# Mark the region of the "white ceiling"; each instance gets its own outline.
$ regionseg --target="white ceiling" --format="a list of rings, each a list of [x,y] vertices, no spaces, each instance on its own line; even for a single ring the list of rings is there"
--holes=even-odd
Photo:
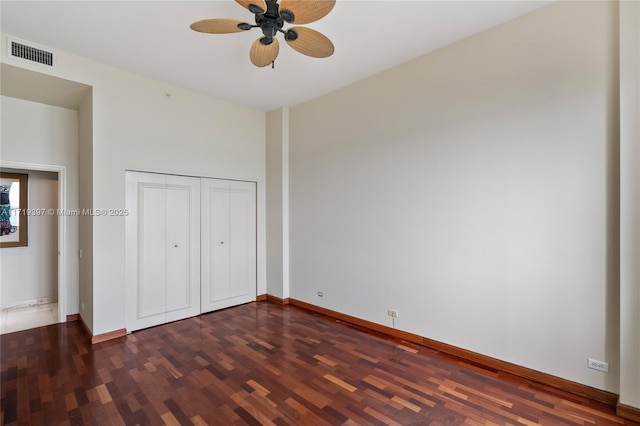
[[[0,5],[0,24],[3,33],[54,49],[68,52],[237,104],[264,111],[296,105],[420,56],[458,40],[524,14],[552,2],[543,0],[462,1],[392,0],[380,1],[358,0],[337,0],[336,6],[328,16],[307,26],[323,33],[333,41],[336,49],[333,57],[322,59],[306,57],[293,50],[281,39],[280,54],[273,69],[254,67],[249,60],[249,50],[253,41],[261,36],[259,29],[239,33],[219,35],[197,33],[188,28],[192,22],[207,18],[233,18],[252,22],[253,14],[231,0],[195,1],[54,1],[1,0]]]

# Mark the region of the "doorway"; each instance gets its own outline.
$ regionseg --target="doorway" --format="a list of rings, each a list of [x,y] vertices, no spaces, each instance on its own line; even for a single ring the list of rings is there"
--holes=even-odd
[[[24,169],[2,168],[2,172],[26,176],[28,199],[24,218],[28,221],[26,245],[13,247],[2,247],[0,253],[0,276],[2,300],[0,308],[0,333],[3,334],[53,324],[59,321],[59,264],[58,260],[59,234],[58,223],[60,183],[57,172]]]

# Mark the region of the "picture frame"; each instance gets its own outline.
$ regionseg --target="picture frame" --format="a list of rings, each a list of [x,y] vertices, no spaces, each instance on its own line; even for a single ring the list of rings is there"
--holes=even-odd
[[[0,172],[0,248],[17,247],[23,247],[28,245],[28,174],[3,172]]]

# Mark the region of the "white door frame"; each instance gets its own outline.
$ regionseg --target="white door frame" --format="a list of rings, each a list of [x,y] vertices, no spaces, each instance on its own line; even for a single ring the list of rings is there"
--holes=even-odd
[[[66,272],[67,264],[66,259],[67,239],[65,215],[58,215],[58,322],[66,322],[66,299],[67,291]],[[23,169],[21,170],[52,172],[57,173],[58,181],[58,209],[62,211],[66,210],[67,201],[66,196],[66,168],[62,166],[27,163],[0,161],[0,168]]]

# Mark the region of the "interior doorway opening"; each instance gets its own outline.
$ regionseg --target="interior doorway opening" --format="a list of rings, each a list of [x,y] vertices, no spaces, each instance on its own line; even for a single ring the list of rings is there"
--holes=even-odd
[[[64,275],[65,231],[65,194],[64,190],[65,172],[64,167],[3,162],[0,170],[4,173],[24,174],[28,176],[28,203],[25,211],[28,222],[27,246],[3,247],[0,250],[0,332],[3,334],[66,321],[64,297],[66,293]]]

